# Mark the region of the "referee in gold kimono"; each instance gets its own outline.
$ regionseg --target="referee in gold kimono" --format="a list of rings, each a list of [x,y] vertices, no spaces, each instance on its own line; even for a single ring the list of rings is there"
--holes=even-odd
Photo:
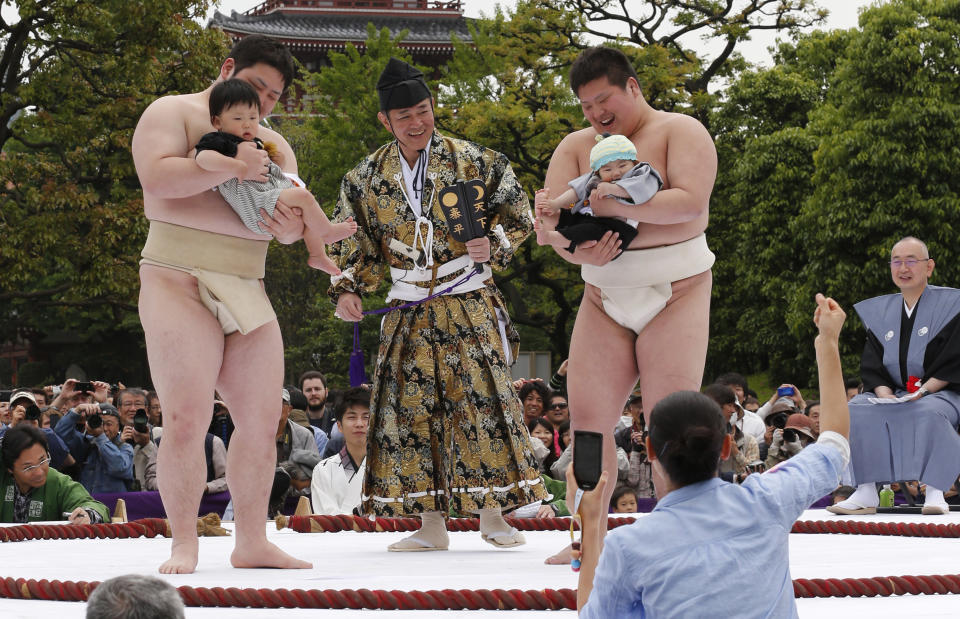
[[[433,99],[421,72],[405,62],[392,58],[378,80],[379,120],[394,139],[363,160],[343,177],[334,219],[341,222],[352,216],[359,226],[355,235],[330,248],[342,274],[331,279],[330,295],[342,320],[357,322],[363,317],[362,297],[377,290],[388,273],[391,285],[388,303],[407,306],[387,313],[382,323],[372,396],[363,511],[383,516],[421,515],[422,527],[417,533],[391,545],[389,551],[444,551],[450,546],[444,518],[452,510],[462,514],[479,513],[481,538],[499,549],[526,543],[521,533],[504,522],[501,511],[543,499],[545,495],[509,371],[519,343],[503,298],[493,282],[491,269],[503,269],[532,229],[528,200],[504,155],[470,142],[444,137],[435,131]],[[453,238],[437,197],[441,190],[460,181],[482,180],[487,196],[487,235],[462,243]],[[467,278],[479,262],[481,271]]]

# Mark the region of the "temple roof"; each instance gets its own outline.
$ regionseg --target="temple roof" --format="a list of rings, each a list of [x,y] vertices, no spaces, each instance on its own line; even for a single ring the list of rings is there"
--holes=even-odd
[[[420,45],[431,47],[438,46],[450,47],[451,33],[468,42],[472,40],[467,27],[467,19],[458,11],[402,11],[394,12],[370,11],[342,11],[317,9],[311,10],[288,10],[277,8],[267,13],[255,14],[232,12],[229,16],[216,11],[207,26],[219,28],[231,35],[263,34],[290,42],[299,42],[306,47],[313,47],[312,43],[318,43],[321,48],[333,44],[351,42],[364,42],[367,37],[366,26],[369,21],[378,29],[387,28],[393,37],[403,29],[410,31],[401,45],[405,47]]]

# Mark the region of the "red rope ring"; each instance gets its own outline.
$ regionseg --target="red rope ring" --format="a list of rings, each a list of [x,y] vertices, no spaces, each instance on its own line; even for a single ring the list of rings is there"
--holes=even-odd
[[[99,538],[122,539],[161,536],[165,535],[167,526],[165,520],[157,518],[148,518],[120,524],[112,523],[81,525],[66,524],[60,525],[48,525],[28,524],[10,527],[0,527],[0,542],[16,542],[37,539],[84,539]]]
[[[182,586],[178,589],[187,606],[278,608],[443,610],[547,610],[576,609],[576,589],[520,590],[452,589],[427,591],[262,589],[212,588]],[[794,579],[795,597],[871,597],[880,596],[960,593],[960,575],[908,575],[870,578],[823,579]],[[153,518],[120,524],[108,523],[92,525],[26,525],[0,528],[0,542],[13,542],[34,539],[122,539],[165,535],[167,526],[165,520]],[[832,520],[828,521],[797,521],[791,532],[803,534],[840,534],[960,538],[960,525],[948,524],[862,522],[855,520]],[[37,599],[51,601],[85,601],[100,582],[18,579],[0,577],[0,597],[16,599]],[[318,524],[321,531],[404,532],[419,529],[420,521],[415,518],[366,518],[354,516],[313,516],[288,518],[288,526],[297,531],[312,531]],[[508,519],[508,524],[522,530],[567,530],[570,525],[570,518]],[[452,531],[476,531],[480,525],[478,519],[449,519],[448,529]],[[608,529],[630,524],[636,519],[609,517]]]
[[[400,591],[354,589],[334,590],[209,588],[182,586],[178,589],[187,607],[303,608],[373,610],[576,610],[576,589],[521,590],[511,589]],[[795,596],[799,598],[828,597],[885,597],[894,595],[949,594],[960,593],[960,574],[954,575],[923,575],[835,579],[797,579],[793,581]],[[2,578],[0,582],[0,597],[16,599],[37,599],[51,601],[86,601],[99,582],[69,582],[27,579]]]
[[[954,524],[872,522],[853,520],[830,520],[828,521],[797,521],[793,526],[791,533],[810,534],[830,533],[839,534],[921,537],[960,538],[960,525]]]
[[[800,534],[819,534],[828,533],[837,534],[923,537],[960,538],[960,524],[866,522],[855,520],[831,520],[827,521],[796,521],[790,532]],[[377,518],[373,519],[357,516],[345,516],[311,515],[304,516],[278,517],[278,528],[287,527],[301,533],[350,531],[361,532],[406,532],[420,529],[420,520],[416,518]],[[505,519],[511,526],[523,531],[569,530],[570,518],[557,518]],[[447,523],[447,529],[452,532],[473,532],[479,529],[479,520],[475,518],[450,518]],[[608,517],[608,530],[636,522],[634,517]]]
[[[372,519],[359,516],[340,515],[336,516],[324,515],[312,515],[308,516],[278,516],[277,521],[278,529],[287,528],[303,533],[354,531],[355,532],[411,532],[420,529],[420,518],[383,518],[379,517]],[[540,518],[518,519],[506,517],[506,523],[522,531],[567,531],[570,527],[570,518]],[[475,532],[479,530],[479,518],[452,518],[447,521],[447,529],[451,532]],[[637,519],[630,517],[608,517],[608,530],[633,523]]]

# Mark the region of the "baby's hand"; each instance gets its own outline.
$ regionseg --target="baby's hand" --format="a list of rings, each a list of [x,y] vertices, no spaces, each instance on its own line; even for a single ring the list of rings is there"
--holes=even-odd
[[[615,191],[615,185],[609,182],[603,181],[598,184],[596,188],[597,195],[601,198],[611,194]]]

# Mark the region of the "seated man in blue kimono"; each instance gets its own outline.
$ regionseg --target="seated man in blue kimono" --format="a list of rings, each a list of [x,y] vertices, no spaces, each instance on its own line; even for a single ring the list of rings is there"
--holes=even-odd
[[[850,440],[853,475],[859,486],[850,498],[826,509],[839,514],[875,514],[879,501],[875,483],[918,479],[928,485],[923,514],[944,514],[949,512],[942,490],[949,489],[960,472],[960,436],[956,433],[960,419],[960,290],[927,285],[935,265],[924,242],[914,237],[906,237],[893,246],[890,263],[892,278],[901,293],[870,298],[854,306],[867,330],[867,340],[861,363],[862,392],[849,402],[851,419]]]

